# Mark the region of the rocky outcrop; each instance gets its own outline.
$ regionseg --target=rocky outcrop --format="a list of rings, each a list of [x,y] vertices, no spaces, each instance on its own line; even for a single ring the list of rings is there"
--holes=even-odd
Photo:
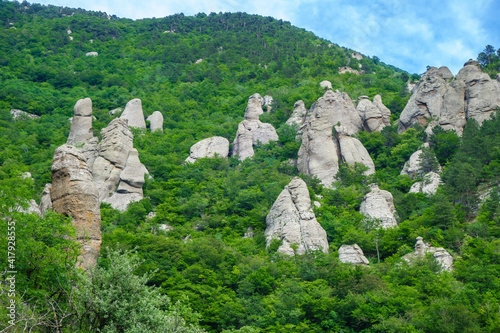
[[[273,99],[272,96],[268,95],[266,95],[263,97],[262,106],[267,108],[267,112],[270,112],[272,108]]]
[[[308,111],[305,106],[304,102],[302,100],[298,100],[300,101],[295,102],[292,114],[288,120],[286,122],[287,125],[292,126],[296,126],[300,129],[301,127],[304,123],[305,122]]]
[[[71,122],[71,126],[70,131],[67,142],[69,144],[75,145],[79,145],[83,144],[87,142],[94,137],[92,129],[92,102],[90,98],[85,98],[77,101],[74,108],[74,116]]]
[[[41,118],[40,117],[40,116],[32,114],[29,113],[18,109],[11,109],[10,112],[14,120],[31,119]]]
[[[233,145],[232,156],[238,155],[240,160],[243,160],[254,155],[253,147],[259,143],[266,144],[272,141],[278,141],[278,136],[275,129],[271,124],[263,123],[259,120],[259,117],[263,112],[262,106],[263,100],[259,94],[255,94],[250,96],[245,113],[245,118],[238,126],[238,130]]]
[[[352,73],[358,75],[362,74],[357,70],[351,68],[351,67],[348,66],[338,67],[339,73],[339,74]]]
[[[229,141],[225,138],[217,136],[209,138],[200,141],[194,145],[190,149],[190,156],[185,161],[189,163],[194,163],[197,159],[202,158],[219,156],[220,157],[227,158],[229,153]]]
[[[78,149],[70,145],[66,144],[56,149],[54,156],[51,174],[52,180],[51,196],[52,208],[54,211],[73,218],[73,222],[77,231],[77,239],[82,245],[82,252],[78,266],[86,269],[95,264],[100,251],[101,241],[101,233],[100,231],[101,221],[99,195],[97,188],[93,180],[91,171],[86,162],[85,158]]]
[[[454,130],[461,136],[467,119],[475,119],[480,123],[489,118],[500,104],[500,83],[496,80],[492,80],[488,74],[482,72],[476,61],[468,61],[454,79],[450,71],[445,67],[438,68],[430,67],[415,87],[412,95],[401,115],[399,122],[398,131],[402,132],[417,123],[423,126],[430,124],[430,128],[437,125],[446,130]]]
[[[339,260],[343,263],[348,263],[358,265],[368,265],[369,263],[362,250],[357,244],[352,245],[342,245],[338,250],[339,256]]]
[[[423,180],[414,183],[410,188],[409,193],[423,193],[429,195],[434,195],[437,191],[438,188],[441,183],[441,178],[439,174],[435,172],[431,171],[423,176]]]
[[[425,143],[422,147],[411,155],[408,161],[406,161],[400,174],[403,175],[408,175],[411,179],[415,180],[415,179],[423,177],[426,172],[423,167],[422,159],[423,149],[430,149],[429,143]],[[439,165],[437,160],[433,156],[434,160],[438,172],[441,168]]]
[[[297,165],[300,172],[308,175],[315,176],[320,180],[324,186],[331,187],[339,168],[339,163],[344,162],[352,164],[357,162],[368,166],[369,170],[367,174],[374,172],[374,165],[367,151],[359,141],[353,137],[362,127],[362,122],[349,96],[345,93],[335,92],[328,90],[311,108],[310,113],[303,127],[302,142],[299,151]]]
[[[163,123],[164,119],[162,113],[159,111],[154,111],[152,115],[149,116],[146,120],[150,122],[150,131],[153,132],[157,130],[163,131]]]
[[[52,210],[52,206],[51,193],[52,184],[46,184],[42,192],[42,195],[40,203],[40,210],[42,217],[48,210]]]
[[[402,258],[410,263],[416,259],[423,258],[429,253],[433,255],[433,256],[441,266],[441,271],[453,271],[453,258],[444,248],[438,247],[432,247],[424,243],[422,237],[417,237],[417,241],[415,247],[415,252],[409,253]]]
[[[325,80],[321,82],[320,83],[320,87],[324,89],[330,89],[331,91],[332,87],[332,83],[329,81]]]
[[[142,105],[142,100],[135,98],[137,99],[133,99],[126,104],[125,109],[121,115],[120,114],[120,119],[124,119],[128,120],[128,126],[138,128],[146,128],[146,125],[143,112]]]
[[[308,189],[306,184],[302,179],[295,177],[285,188],[278,197],[266,218],[267,227],[265,231],[266,240],[268,247],[274,238],[282,241],[282,245],[278,248],[278,252],[290,255],[299,254],[303,254],[309,251],[321,250],[327,254],[329,246],[326,233],[316,219],[312,207]],[[296,246],[295,252],[292,248]]]
[[[356,109],[363,123],[364,131],[370,132],[381,131],[385,126],[390,125],[390,111],[382,102],[380,95],[376,95],[374,98],[372,103],[367,96],[360,97]]]
[[[371,191],[364,197],[360,207],[360,213],[370,218],[378,221],[378,227],[386,229],[397,226],[396,211],[393,201],[393,197],[391,193],[384,190],[380,190],[376,184],[371,185]]]

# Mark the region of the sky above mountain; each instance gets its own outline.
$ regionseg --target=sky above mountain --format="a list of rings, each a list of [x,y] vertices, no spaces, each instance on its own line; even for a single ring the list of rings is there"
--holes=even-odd
[[[447,66],[455,75],[469,58],[476,59],[478,54],[490,43],[496,49],[500,48],[500,21],[498,17],[500,10],[500,0],[416,0],[410,1],[386,0],[210,0],[39,0],[32,2],[101,11],[121,17],[136,19],[155,17],[159,18],[178,13],[193,15],[200,12],[243,12],[268,16],[289,21],[295,26],[311,31],[320,37],[368,56],[377,56],[384,62],[412,73],[424,73],[427,66]]]

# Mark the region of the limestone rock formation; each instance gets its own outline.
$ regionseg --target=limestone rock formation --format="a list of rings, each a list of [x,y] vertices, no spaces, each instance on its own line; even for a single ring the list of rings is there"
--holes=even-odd
[[[343,263],[349,263],[357,265],[368,265],[369,263],[362,250],[357,244],[351,245],[347,245],[343,244],[338,250],[339,256],[339,260]]]
[[[332,83],[329,81],[325,80],[321,82],[320,83],[320,87],[326,89],[332,89]]]
[[[362,202],[360,206],[360,213],[366,216],[379,221],[379,227],[384,229],[391,228],[397,226],[396,214],[396,210],[393,201],[393,197],[391,193],[384,190],[380,190],[376,184],[374,184],[370,186],[372,190],[364,197]]]
[[[437,191],[438,188],[441,183],[441,178],[439,174],[435,172],[431,171],[423,176],[423,180],[415,183],[410,187],[409,193],[422,193],[430,195],[434,195]]]
[[[414,260],[418,258],[424,258],[427,253],[431,253],[433,256],[441,266],[441,271],[453,271],[453,258],[444,248],[438,247],[432,247],[424,243],[422,237],[417,237],[417,241],[415,247],[415,252],[410,253],[404,256],[403,259],[411,263]]]
[[[324,185],[330,187],[334,181],[341,162],[353,163],[357,162],[367,165],[370,170],[366,173],[373,173],[374,165],[367,151],[357,139],[350,137],[362,129],[362,122],[349,96],[345,93],[335,92],[328,90],[311,108],[310,113],[303,127],[302,142],[298,155],[297,165],[300,172],[309,175],[318,177]]]
[[[286,124],[291,126],[296,125],[297,125],[299,129],[304,124],[308,111],[305,106],[304,102],[302,100],[298,100],[300,101],[295,102],[292,114],[288,120],[287,119]]]
[[[265,95],[263,98],[263,102],[262,106],[268,107],[267,108],[267,112],[271,111],[272,107],[273,100],[272,96],[269,95]]]
[[[159,111],[154,111],[152,115],[151,115],[145,120],[150,121],[150,128],[151,132],[153,132],[157,130],[159,130],[163,132],[163,123],[164,119],[162,113]]]
[[[425,174],[425,170],[423,169],[422,160],[422,156],[423,152],[422,148],[430,149],[429,143],[425,143],[422,147],[411,155],[408,161],[406,161],[400,174],[403,175],[408,175],[411,179],[416,180],[414,179],[421,178]],[[437,160],[435,160],[436,165],[438,165],[438,172],[441,168],[439,165]]]
[[[42,217],[48,210],[52,210],[52,206],[51,193],[52,184],[46,184],[42,192],[42,195],[40,203],[40,210]]]
[[[259,120],[259,117],[263,112],[262,106],[263,100],[259,94],[255,94],[250,96],[245,113],[244,119],[238,126],[238,130],[233,145],[232,155],[238,155],[241,161],[254,155],[253,147],[259,143],[266,144],[272,141],[278,141],[278,136],[275,129],[271,124],[263,123]]]
[[[93,52],[88,52],[84,55],[89,56],[94,56],[94,57],[98,56],[98,52],[92,51]]]
[[[425,127],[429,122],[431,127],[438,125],[447,130],[454,130],[461,135],[467,119],[475,119],[480,123],[489,118],[500,104],[500,83],[496,80],[492,80],[488,74],[482,72],[477,61],[468,61],[454,79],[450,71],[445,67],[438,68],[430,67],[415,87],[412,95],[401,115],[399,122],[398,131],[402,132],[417,123]]]
[[[40,118],[40,116],[32,114],[29,113],[18,109],[11,109],[10,112],[14,120],[27,119],[33,119]]]
[[[356,109],[362,120],[364,129],[369,132],[381,131],[385,126],[390,125],[390,111],[382,102],[380,95],[376,95],[374,98],[372,103],[367,96],[360,96],[358,104]]]
[[[229,151],[229,142],[226,138],[215,136],[216,137],[207,138],[200,141],[194,145],[190,149],[190,156],[185,161],[189,163],[194,163],[197,159],[202,158],[209,157],[213,157],[217,155],[224,158],[228,157]]]
[[[321,250],[327,254],[329,247],[325,231],[317,221],[313,212],[307,186],[302,179],[295,177],[284,189],[278,197],[266,218],[267,227],[265,231],[266,240],[268,247],[274,239],[282,240],[282,244],[277,251],[290,255],[299,254],[303,254],[309,251]],[[296,253],[292,247],[295,244],[297,246]]]
[[[92,130],[92,102],[90,98],[85,98],[77,101],[74,108],[74,116],[71,122],[71,126],[70,131],[67,142],[69,144],[75,145],[79,145],[87,142],[94,137]]]
[[[119,119],[128,119],[128,126],[132,127],[141,128],[146,128],[146,125],[143,112],[142,105],[142,100],[135,98],[137,99],[133,99],[126,104],[125,109],[121,115]]]
[[[53,210],[62,214],[73,217],[73,222],[77,230],[77,239],[82,245],[82,252],[80,258],[79,266],[85,269],[95,264],[100,251],[101,241],[101,234],[100,230],[101,224],[100,206],[98,190],[93,181],[91,171],[86,162],[84,157],[78,149],[70,145],[66,144],[56,149],[54,156],[51,174],[52,178],[51,200]]]

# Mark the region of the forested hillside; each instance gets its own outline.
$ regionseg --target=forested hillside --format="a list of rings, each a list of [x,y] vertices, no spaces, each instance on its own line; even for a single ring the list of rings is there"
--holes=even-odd
[[[16,322],[7,332],[22,331],[25,326],[40,332],[199,332],[497,332],[500,328],[500,207],[498,189],[500,170],[500,118],[495,116],[481,124],[469,119],[462,136],[437,126],[429,134],[420,125],[398,134],[398,119],[411,94],[407,85],[421,78],[369,57],[361,56],[281,20],[242,13],[199,14],[193,17],[181,15],[132,21],[85,10],[3,1],[0,1],[0,210],[2,223],[0,272],[9,272],[9,228],[15,220]],[[144,186],[144,198],[123,212],[101,203],[103,242],[98,266],[91,275],[74,268],[80,245],[65,236],[76,234],[70,219],[52,211],[42,217],[22,212],[32,198],[39,203],[44,185],[51,182],[51,167],[55,149],[67,141],[75,101],[88,97],[92,98],[94,136],[120,113],[109,114],[135,97],[141,99],[146,117],[158,109],[164,115],[164,132],[134,130],[134,145],[150,174]],[[296,128],[285,124],[297,100],[303,100],[307,109],[325,92],[318,84],[325,79],[355,102],[359,97],[380,95],[391,112],[391,124],[379,132],[360,132],[357,136],[374,161],[376,173],[367,176],[360,165],[341,164],[334,188],[324,187],[317,178],[300,174],[294,164],[301,143]],[[279,243],[266,247],[266,217],[282,189],[297,175],[306,182],[314,205],[314,214],[328,235],[329,254],[318,251],[290,257],[277,251]],[[192,164],[185,163],[190,147],[200,140],[217,135],[233,141],[249,97],[255,93],[272,96],[273,102],[259,119],[275,127],[280,140],[256,147],[254,156],[241,162],[237,157],[201,159]],[[360,204],[373,183],[392,194],[398,218],[397,228],[381,229],[360,213]],[[429,171],[438,170],[434,157],[442,167],[442,184],[435,195],[408,192],[417,180],[400,174],[406,161],[425,142],[429,142],[422,167]],[[433,246],[445,248],[454,258],[454,270],[445,272],[431,255],[410,264],[401,257],[413,251],[418,236]],[[371,264],[367,267],[340,263],[338,249],[342,244],[359,244]],[[9,326],[8,273],[2,273],[0,329]],[[498,57],[486,62],[479,60],[491,78],[498,73]],[[40,117],[14,119],[10,110],[19,109]],[[359,72],[339,73],[346,66]]]

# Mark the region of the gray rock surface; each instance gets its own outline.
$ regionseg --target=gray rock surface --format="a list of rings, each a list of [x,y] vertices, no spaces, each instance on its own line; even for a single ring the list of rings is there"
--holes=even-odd
[[[433,256],[441,266],[441,271],[453,271],[453,258],[444,248],[438,247],[432,247],[424,243],[422,237],[417,237],[417,241],[415,247],[415,252],[409,253],[402,258],[410,263],[416,259],[425,257],[427,253],[431,253]]]
[[[330,81],[326,80],[325,80],[321,82],[320,83],[320,87],[326,89],[332,89],[332,83]]]
[[[232,156],[238,155],[240,160],[243,160],[254,155],[253,147],[259,143],[266,144],[272,141],[278,141],[278,136],[275,129],[271,124],[263,123],[259,120],[259,116],[263,113],[262,107],[263,99],[259,94],[255,94],[250,96],[245,113],[244,119],[238,126],[238,130],[233,145]]]
[[[302,142],[298,154],[297,166],[300,172],[309,175],[318,177],[324,186],[331,187],[339,168],[339,163],[343,161],[349,163],[358,162],[367,165],[372,173],[374,164],[367,152],[357,139],[350,137],[358,132],[362,127],[362,122],[349,96],[345,93],[335,92],[328,90],[311,108],[310,113],[303,127]]]
[[[159,111],[155,111],[145,120],[150,121],[150,131],[153,132],[157,130],[163,131],[163,126],[164,118],[161,112]]]
[[[33,119],[40,118],[40,116],[32,114],[29,113],[18,109],[11,109],[10,112],[14,120],[27,119]]]
[[[52,181],[52,187],[50,192],[52,203],[52,209],[56,212],[73,217],[73,222],[77,231],[77,239],[82,245],[82,252],[78,266],[86,269],[96,264],[96,261],[99,254],[101,243],[101,221],[99,195],[97,188],[93,180],[91,171],[86,163],[85,158],[78,149],[70,145],[66,144],[56,149],[54,156],[51,173]]]
[[[397,226],[396,214],[396,210],[393,201],[393,197],[391,193],[384,190],[380,190],[376,184],[374,184],[370,186],[372,190],[364,197],[362,202],[360,206],[360,213],[372,219],[379,221],[379,227],[384,229],[391,228]]]
[[[485,120],[490,118],[491,114],[500,106],[500,83],[496,80],[492,80],[488,74],[482,72],[477,62],[471,60],[464,65],[455,78],[446,67],[436,68],[430,67],[415,87],[412,95],[401,115],[399,122],[398,131],[402,132],[417,123],[425,127],[429,122],[431,127],[439,125],[446,130],[454,130],[461,136],[467,119],[474,119],[481,123]]]
[[[52,210],[52,205],[51,192],[52,184],[46,184],[42,192],[42,195],[40,203],[40,210],[42,217],[48,210]]]
[[[357,265],[368,265],[369,263],[362,250],[357,244],[351,245],[347,245],[343,244],[338,250],[339,256],[339,260],[343,263],[349,263]]]
[[[441,178],[439,174],[435,172],[429,172],[423,176],[423,180],[415,183],[410,187],[409,193],[423,193],[429,195],[434,195],[437,191],[438,188],[441,183]]]
[[[190,156],[185,161],[189,163],[193,163],[200,158],[213,157],[217,155],[224,158],[227,158],[229,153],[229,141],[225,138],[217,136],[201,140],[190,148]]]
[[[269,95],[265,95],[263,98],[263,102],[262,106],[266,106],[267,108],[267,112],[270,112],[272,108],[273,99],[272,96]]]
[[[146,128],[146,125],[143,112],[142,105],[142,100],[135,98],[137,99],[133,99],[126,104],[125,109],[119,118],[128,120],[128,126],[132,127],[141,128]]]
[[[429,143],[425,143],[422,147],[411,155],[408,161],[405,162],[403,169],[400,173],[402,175],[408,175],[411,179],[415,180],[415,179],[423,177],[425,171],[422,167],[422,152],[423,154],[422,148],[430,149]],[[436,163],[438,166],[438,171],[442,170],[436,159]]]
[[[267,227],[265,231],[266,240],[268,247],[274,238],[282,241],[282,244],[277,251],[288,255],[303,254],[309,251],[321,250],[327,254],[329,246],[327,240],[326,233],[316,219],[312,207],[308,189],[306,184],[302,179],[295,177],[285,188],[278,197],[266,218]],[[297,247],[295,253],[292,247],[294,243]]]
[[[94,137],[92,129],[92,102],[90,98],[85,98],[77,101],[74,108],[74,116],[71,122],[71,126],[70,131],[67,142],[68,144],[77,145],[83,144],[87,142]]]
[[[304,123],[305,122],[308,111],[305,106],[304,102],[302,100],[298,100],[300,101],[295,102],[292,114],[288,120],[286,122],[287,125],[291,126],[296,125],[300,129]]]
[[[374,98],[372,103],[367,96],[360,96],[358,104],[356,109],[363,123],[364,131],[370,132],[381,131],[385,126],[390,125],[390,111],[382,102],[380,95],[376,95]]]

